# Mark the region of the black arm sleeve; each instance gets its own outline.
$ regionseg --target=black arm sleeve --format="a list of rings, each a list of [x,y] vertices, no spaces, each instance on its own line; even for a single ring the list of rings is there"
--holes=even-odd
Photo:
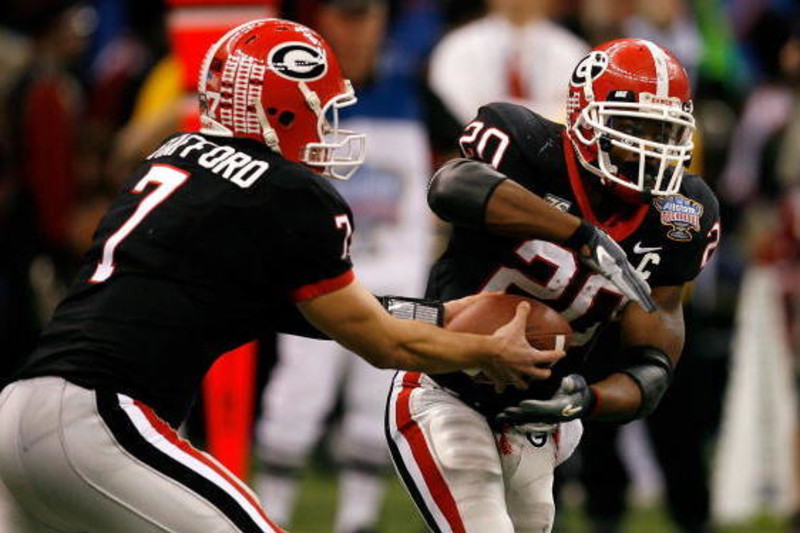
[[[491,196],[498,185],[507,178],[485,163],[468,159],[458,158],[450,161],[444,165],[435,173],[430,182],[428,190],[428,203],[432,210],[443,220],[459,225],[475,228],[482,228],[484,224],[486,207]]]
[[[672,363],[668,356],[662,351],[656,348],[647,346],[637,346],[626,349],[624,356],[626,363],[619,371],[626,374],[634,380],[641,392],[641,403],[633,419],[646,417],[655,410],[671,382],[673,372]]]

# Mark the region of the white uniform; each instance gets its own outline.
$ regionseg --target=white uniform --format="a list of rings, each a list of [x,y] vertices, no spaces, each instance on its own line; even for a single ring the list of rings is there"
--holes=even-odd
[[[492,15],[477,20],[451,32],[442,39],[432,54],[429,75],[429,84],[453,115],[463,124],[469,123],[480,106],[497,101],[511,101],[522,104],[549,119],[563,122],[569,79],[575,64],[588,52],[588,45],[567,30],[547,20],[538,20],[518,29],[499,16]]]
[[[560,425],[554,432],[531,431],[522,427],[500,431],[491,429],[486,418],[421,373],[400,371],[394,378],[386,413],[386,433],[396,468],[431,530],[437,532],[543,533],[551,530],[555,511],[552,490],[554,468],[572,454],[582,435],[581,421],[576,420]]]
[[[344,414],[334,452],[342,464],[377,470],[387,468],[389,460],[383,434],[383,417],[386,394],[393,372],[378,370],[336,343],[283,335],[279,340],[279,360],[264,396],[264,415],[258,426],[258,452],[261,460],[274,471],[299,469],[324,430],[324,424],[344,380]],[[353,209],[355,220],[355,233],[351,252],[359,280],[375,294],[422,295],[430,257],[432,216],[426,205],[426,182],[430,175],[429,156],[426,137],[421,125],[413,121],[359,118],[348,121],[347,128],[366,133],[370,143],[366,163],[350,181],[334,183]],[[295,495],[275,491],[268,478],[257,484],[266,508],[279,523],[288,523]]]

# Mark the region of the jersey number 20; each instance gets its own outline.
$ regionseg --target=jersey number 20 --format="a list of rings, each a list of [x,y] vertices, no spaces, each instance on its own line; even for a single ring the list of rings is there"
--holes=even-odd
[[[135,186],[131,192],[140,195],[149,185],[154,184],[155,188],[143,198],[134,212],[107,240],[103,248],[101,259],[89,280],[92,284],[106,281],[115,272],[114,253],[117,247],[144,219],[148,214],[178,189],[189,178],[189,173],[167,165],[156,164],[152,166],[142,179]]]

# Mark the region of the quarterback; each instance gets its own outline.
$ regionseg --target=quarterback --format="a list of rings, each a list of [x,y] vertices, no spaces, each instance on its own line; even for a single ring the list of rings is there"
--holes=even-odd
[[[656,408],[681,354],[684,337],[681,295],[684,284],[692,280],[709,260],[720,238],[717,200],[703,180],[684,171],[692,156],[694,125],[689,82],[685,71],[673,55],[650,41],[625,39],[602,44],[582,59],[574,69],[569,86],[566,126],[551,122],[523,107],[503,102],[482,106],[459,140],[463,158],[448,162],[432,177],[428,198],[431,209],[454,226],[448,247],[429,274],[428,297],[449,300],[482,291],[499,291],[534,296],[560,313],[573,327],[573,339],[565,357],[553,366],[551,378],[534,382],[527,389],[500,392],[463,372],[441,373],[397,372],[387,405],[386,429],[394,464],[430,528],[435,531],[550,532],[555,512],[552,493],[553,469],[572,453],[582,434],[581,417],[624,422],[648,415]],[[631,304],[629,297],[595,267],[621,254],[651,286],[654,310]],[[613,357],[621,361],[615,372],[589,386],[581,373],[587,357]],[[592,351],[600,332],[615,321],[620,331],[615,353]]]
[[[376,366],[438,373],[478,366],[502,385],[525,386],[522,377],[547,378],[551,371],[536,365],[554,363],[564,353],[532,349],[523,334],[527,303],[519,307],[515,318],[490,336],[455,334],[421,321],[399,320],[398,315],[441,323],[442,305],[399,298],[383,298],[389,312],[355,280],[349,253],[353,228],[351,210],[323,176],[346,179],[363,160],[364,136],[338,128],[338,110],[356,101],[328,45],[312,30],[291,22],[266,18],[232,29],[207,51],[199,82],[202,130],[170,136],[127,180],[100,225],[74,285],[43,332],[38,346],[14,381],[0,394],[0,479],[13,496],[14,523],[0,523],[2,532],[260,532],[280,530],[267,517],[251,491],[215,460],[182,440],[173,429],[181,423],[207,370],[220,355],[271,330],[332,337]]]

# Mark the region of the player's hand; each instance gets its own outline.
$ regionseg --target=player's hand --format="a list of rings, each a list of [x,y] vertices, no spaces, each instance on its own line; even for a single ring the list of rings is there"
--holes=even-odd
[[[626,297],[637,303],[648,312],[653,312],[657,309],[650,295],[651,290],[648,284],[642,276],[629,262],[623,249],[601,229],[582,221],[581,225],[574,236],[569,240],[572,240],[581,262],[611,281],[619,288]]]
[[[496,392],[502,392],[509,384],[524,391],[528,386],[526,377],[542,380],[549,378],[551,373],[550,366],[566,354],[563,350],[544,351],[532,347],[527,341],[525,332],[530,305],[524,301],[517,306],[515,315],[508,323],[498,329],[492,334],[491,339],[497,345],[496,355],[487,359],[480,369],[495,385]]]
[[[497,416],[496,421],[502,424],[508,424],[513,426],[535,424],[552,425],[582,417],[587,415],[594,401],[594,394],[582,376],[578,374],[571,374],[563,378],[559,387],[552,397],[546,400],[523,400],[516,406],[506,408]]]
[[[444,302],[444,316],[443,323],[446,327],[449,322],[455,318],[460,312],[472,305],[482,298],[486,298],[498,293],[497,291],[487,291],[485,292],[481,292],[458,299]]]

